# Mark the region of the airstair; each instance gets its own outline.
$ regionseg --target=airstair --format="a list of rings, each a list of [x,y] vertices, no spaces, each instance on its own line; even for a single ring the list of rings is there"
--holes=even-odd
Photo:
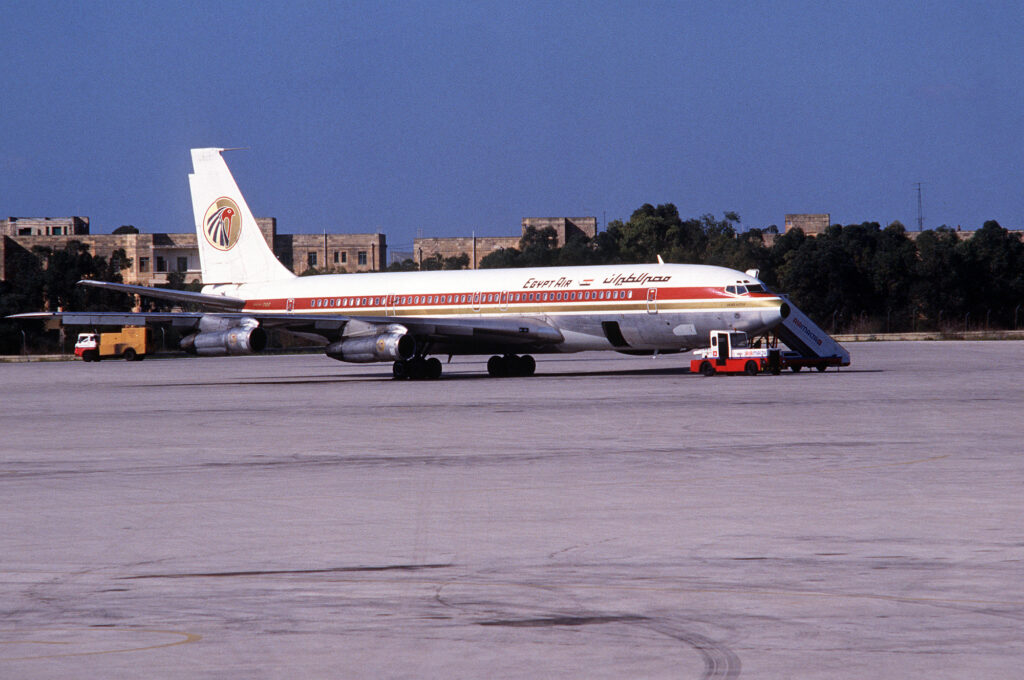
[[[800,310],[784,295],[779,295],[785,299],[790,310],[789,315],[771,331],[791,351],[785,354],[785,364],[796,370],[803,366],[812,366],[822,370],[830,366],[850,366],[850,355],[848,351]]]

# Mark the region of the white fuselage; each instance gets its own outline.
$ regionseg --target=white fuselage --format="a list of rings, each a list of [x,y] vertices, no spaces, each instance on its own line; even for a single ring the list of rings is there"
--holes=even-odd
[[[451,271],[407,272],[309,276],[268,283],[207,286],[203,292],[226,295],[247,300],[244,310],[259,314],[349,316],[358,318],[463,319],[515,317],[531,318],[558,329],[565,339],[550,351],[569,352],[604,349],[647,351],[676,351],[705,345],[711,329],[736,329],[754,335],[780,323],[784,300],[766,291],[757,280],[741,272],[715,266],[659,264]]]

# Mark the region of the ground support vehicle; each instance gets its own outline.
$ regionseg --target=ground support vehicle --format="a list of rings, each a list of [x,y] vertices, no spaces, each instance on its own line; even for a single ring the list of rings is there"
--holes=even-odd
[[[104,358],[122,358],[129,361],[142,361],[150,349],[150,340],[146,327],[124,327],[118,332],[108,332],[102,333],[92,332],[82,333],[78,336],[75,347],[75,355],[81,357],[85,362],[98,361]]]
[[[718,330],[710,332],[710,346],[706,349],[696,351],[697,357],[691,360],[690,371],[707,376],[712,376],[719,373],[755,375],[764,372],[780,373],[782,366],[782,354],[778,347],[761,346],[759,341],[755,347],[748,347],[747,333],[739,331]]]

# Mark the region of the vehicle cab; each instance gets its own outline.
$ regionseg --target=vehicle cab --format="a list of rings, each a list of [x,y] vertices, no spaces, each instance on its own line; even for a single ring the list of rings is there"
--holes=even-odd
[[[84,357],[86,352],[91,351],[98,352],[99,344],[98,333],[80,333],[77,338],[74,352],[76,356]]]

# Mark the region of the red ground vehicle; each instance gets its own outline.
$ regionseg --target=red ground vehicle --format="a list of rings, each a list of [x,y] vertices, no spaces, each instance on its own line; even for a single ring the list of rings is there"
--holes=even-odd
[[[745,332],[737,331],[720,330],[710,332],[710,348],[697,351],[698,357],[691,360],[690,372],[699,372],[705,376],[712,376],[718,373],[755,375],[762,372],[779,373],[782,367],[782,352],[776,347],[761,347],[759,342],[756,347],[748,347],[748,338]]]

